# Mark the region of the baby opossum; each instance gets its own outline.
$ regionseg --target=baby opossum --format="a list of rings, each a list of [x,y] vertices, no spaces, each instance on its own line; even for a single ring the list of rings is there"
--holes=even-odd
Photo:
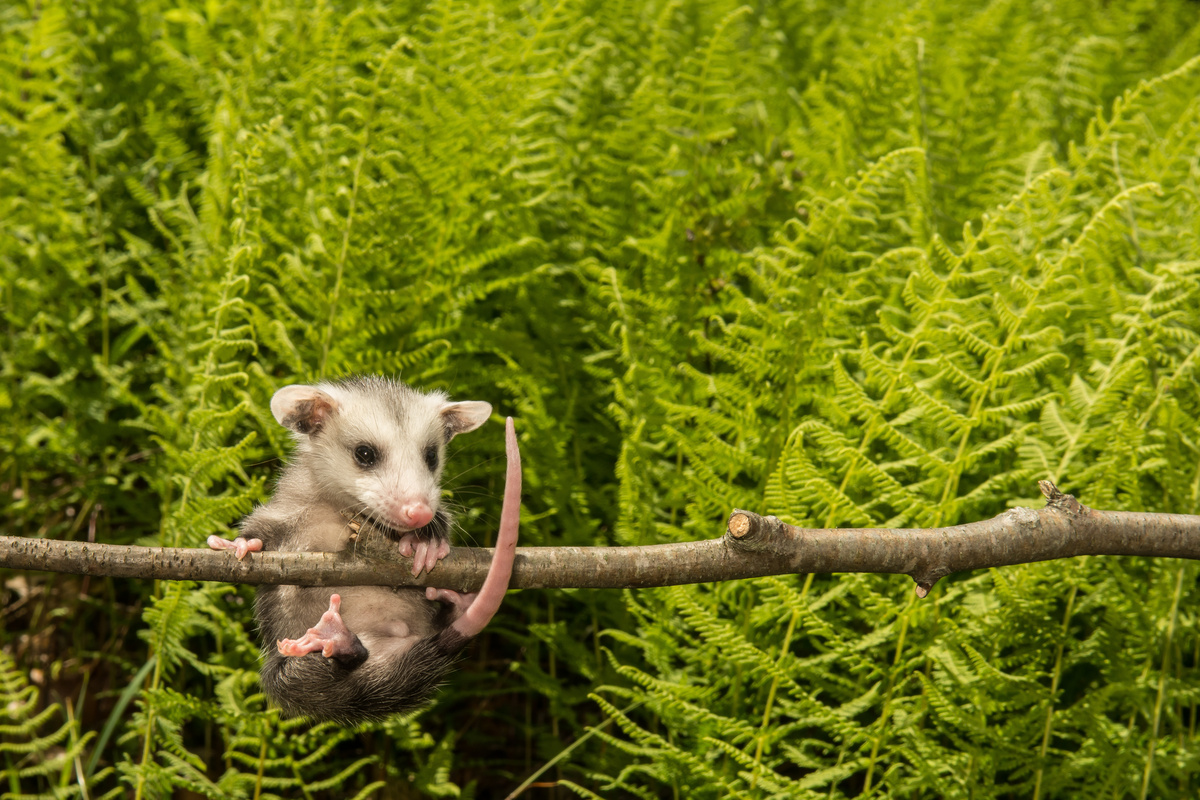
[[[383,377],[360,377],[338,382],[283,387],[273,396],[270,409],[278,422],[293,431],[297,444],[295,459],[284,469],[272,499],[243,520],[240,536],[232,542],[210,536],[210,548],[235,550],[238,558],[260,550],[339,552],[347,547],[359,525],[395,539],[400,554],[413,557],[413,575],[432,569],[449,551],[450,518],[440,506],[440,484],[446,443],[455,435],[476,429],[490,417],[491,407],[486,401],[449,402],[444,394],[420,392]],[[467,642],[484,628],[499,607],[509,582],[516,543],[521,469],[511,417],[505,427],[509,463],[503,509],[494,557],[483,587],[471,595],[435,588],[263,586],[254,606],[264,642],[263,690],[286,714],[350,724],[412,710],[428,699]]]

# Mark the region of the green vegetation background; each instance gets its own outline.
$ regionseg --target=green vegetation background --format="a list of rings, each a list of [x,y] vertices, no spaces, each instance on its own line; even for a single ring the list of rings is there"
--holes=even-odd
[[[487,401],[517,418],[527,470],[523,541],[536,545],[642,544],[714,537],[734,505],[817,526],[946,525],[1037,502],[1035,480],[1048,477],[1096,507],[1197,513],[1200,499],[1200,4],[1193,2],[912,2],[797,0],[746,7],[723,2],[408,3],[32,0],[0,4],[0,249],[4,322],[0,400],[0,516],[7,534],[196,548],[262,502],[289,443],[266,406],[275,387],[365,370]],[[1200,692],[1197,564],[1166,560],[1084,558],[955,576],[918,604],[907,578],[826,574],[638,592],[518,592],[434,705],[413,717],[351,731],[281,719],[260,696],[250,587],[5,574],[0,690],[3,797],[500,797],[577,741],[543,776],[557,797],[1184,797],[1200,793],[1196,721]],[[455,442],[449,496],[473,542],[488,544],[499,506],[500,424]]]

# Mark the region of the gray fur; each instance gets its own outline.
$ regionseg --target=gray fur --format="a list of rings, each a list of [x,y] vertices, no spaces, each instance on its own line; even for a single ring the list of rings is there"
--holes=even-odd
[[[262,539],[264,550],[339,552],[350,544],[348,516],[364,521],[363,534],[380,532],[396,540],[407,530],[397,522],[397,510],[407,501],[426,504],[435,516],[416,535],[436,541],[448,539],[451,519],[440,506],[440,484],[446,443],[456,434],[477,428],[491,412],[486,403],[449,403],[442,393],[421,393],[397,382],[377,377],[364,377],[309,387],[284,387],[271,402],[275,417],[294,432],[297,444],[294,460],[284,469],[272,500],[254,511],[242,524],[243,537]],[[428,700],[468,640],[449,626],[458,612],[453,606],[427,600],[423,590],[410,588],[269,586],[259,589],[255,609],[264,643],[261,679],[264,692],[288,714],[350,724],[412,710]],[[334,593],[342,595],[341,617],[363,648],[348,656],[327,658],[317,651],[300,657],[280,655],[275,644],[280,639],[299,639],[321,617]],[[370,470],[355,462],[355,447],[367,443],[379,456]],[[431,447],[438,454],[435,470],[426,466]]]

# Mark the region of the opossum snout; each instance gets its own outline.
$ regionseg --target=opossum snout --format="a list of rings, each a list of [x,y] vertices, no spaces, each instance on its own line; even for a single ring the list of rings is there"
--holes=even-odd
[[[434,513],[429,504],[423,501],[417,500],[413,501],[394,501],[386,504],[385,510],[390,518],[389,521],[402,528],[411,529],[421,528],[426,525],[433,519]]]
[[[414,502],[404,505],[401,509],[401,517],[406,527],[417,528],[422,527],[430,522],[433,517],[433,512],[427,504],[422,502]]]

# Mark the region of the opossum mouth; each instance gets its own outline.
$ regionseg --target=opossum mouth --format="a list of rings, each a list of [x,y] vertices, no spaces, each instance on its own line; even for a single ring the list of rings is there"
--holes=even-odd
[[[374,527],[382,532],[399,536],[417,529],[400,526],[387,522],[377,516],[371,515],[364,515],[366,520]]]
[[[398,538],[408,533],[420,532],[426,534],[431,538],[438,537],[444,537],[448,531],[449,525],[449,519],[440,508],[430,522],[420,527],[410,528],[389,523],[372,514],[359,514],[358,519],[364,519],[377,529],[392,538]]]

